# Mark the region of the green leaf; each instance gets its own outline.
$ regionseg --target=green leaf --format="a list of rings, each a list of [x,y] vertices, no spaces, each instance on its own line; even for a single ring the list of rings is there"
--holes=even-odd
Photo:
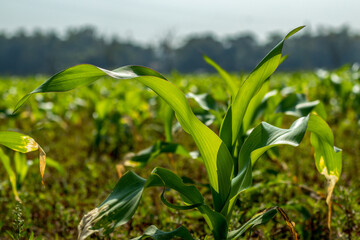
[[[130,171],[125,174],[117,183],[113,191],[100,206],[92,210],[84,216],[78,226],[79,234],[79,239],[81,240],[86,238],[92,234],[99,231],[103,231],[106,233],[110,233],[117,227],[129,221],[134,214],[139,203],[146,182],[147,181]]]
[[[142,167],[144,166],[158,156],[163,153],[170,153],[182,155],[184,156],[191,157],[189,152],[180,144],[165,142],[161,141],[157,141],[154,145],[140,151],[134,155],[131,156],[127,158],[129,159],[125,159],[125,165],[128,166]]]
[[[28,168],[26,157],[24,154],[20,154],[19,152],[15,152],[14,157],[15,166],[17,182],[18,189],[21,186],[27,174]]]
[[[250,229],[258,225],[264,224],[266,223],[274,217],[277,213],[277,208],[275,207],[266,210],[258,214],[257,214],[239,228],[239,229],[229,232],[228,237],[227,239],[231,240],[232,239],[237,239],[245,232],[249,229]]]
[[[329,208],[328,219],[328,224],[329,230],[331,227],[331,200],[333,191],[337,181],[340,179],[342,168],[342,154],[341,149],[334,146],[334,138],[331,129],[325,121],[320,117],[312,113],[309,120],[308,129],[311,133],[310,141],[313,146],[315,150],[314,157],[315,155],[315,163],[318,170],[321,174],[325,176],[328,182],[327,195],[326,202]]]
[[[39,150],[39,157],[40,161],[39,165],[41,178],[42,180],[45,171],[46,163],[46,155],[45,153],[38,143],[32,138],[26,135],[17,132],[7,131],[0,131],[0,145],[3,145],[15,151],[21,152],[22,153],[26,153],[34,151]]]
[[[170,106],[166,103],[163,101],[161,101],[161,109],[160,114],[163,120],[164,126],[165,138],[167,142],[173,142],[172,129],[172,125],[174,117],[174,112]]]
[[[289,129],[281,129],[264,122],[260,124],[253,130],[245,141],[240,151],[238,158],[238,166],[239,172],[236,177],[233,178],[229,205],[222,210],[223,215],[228,216],[231,212],[232,206],[234,203],[238,194],[242,191],[250,187],[252,183],[252,166],[262,154],[271,148],[280,145],[284,145],[298,146],[302,139],[306,131],[309,117],[303,117],[294,122]]]
[[[207,111],[211,110],[216,110],[217,108],[216,102],[214,98],[209,94],[208,93],[198,94],[194,94],[190,92],[191,93],[187,93],[186,96],[189,99],[193,99],[198,103],[201,108]]]
[[[334,138],[331,129],[328,125],[322,118],[315,114],[311,114],[309,120],[308,129],[311,133],[311,143],[315,149],[315,160],[316,166],[319,172],[324,175],[329,177],[332,176],[336,177],[337,181],[340,177],[342,168],[341,149],[334,147]]]
[[[227,84],[228,89],[231,95],[231,96],[235,96],[236,92],[238,88],[234,80],[230,75],[230,74],[223,69],[209,57],[205,55],[203,55],[204,60],[210,65],[216,69],[220,76],[224,79]]]
[[[175,112],[177,118],[183,129],[191,135],[198,147],[205,164],[211,185],[215,208],[219,210],[224,206],[230,191],[232,174],[233,174],[233,160],[227,148],[220,138],[210,129],[203,124],[193,113],[185,96],[176,86],[169,82],[159,73],[149,68],[138,66],[127,66],[116,69],[113,71],[102,69],[92,65],[85,64],[75,66],[65,70],[53,76],[33,91],[22,98],[14,109],[16,113],[19,109],[32,94],[39,93],[68,91],[84,85],[89,84],[103,77],[111,77],[117,79],[133,79],[138,81],[150,88],[166,102],[168,103]]]
[[[26,153],[38,150],[39,146],[34,139],[26,135],[17,132],[7,131],[0,131],[0,144],[5,146],[15,151]]]
[[[185,227],[181,226],[175,230],[174,231],[166,232],[160,230],[155,226],[153,225],[147,228],[142,236],[135,238],[132,239],[135,240],[139,240],[144,239],[151,238],[155,240],[164,240],[173,239],[176,237],[186,240],[193,240],[192,236],[191,235],[187,229]]]
[[[231,140],[231,145],[234,145],[237,139],[242,125],[243,119],[249,104],[254,95],[258,92],[263,84],[270,76],[276,69],[281,62],[282,57],[281,55],[284,42],[292,35],[301,30],[304,26],[296,28],[287,34],[284,39],[277,44],[264,58],[256,67],[250,74],[246,80],[244,81],[232,102],[231,127],[222,130],[224,131],[228,131],[227,135],[231,135]],[[230,145],[230,143],[225,142],[227,146]],[[224,122],[225,121],[231,121],[225,118]],[[230,116],[228,113],[226,117]]]
[[[11,166],[9,157],[5,154],[1,148],[0,149],[0,159],[8,175],[12,190],[16,200],[20,202],[21,202],[17,189],[16,179],[16,175],[14,171]]]
[[[106,233],[110,233],[117,227],[127,222],[134,214],[139,202],[144,189],[151,187],[166,187],[177,191],[186,205],[193,207],[197,207],[203,215],[213,232],[215,236],[221,236],[223,239],[226,238],[226,232],[223,227],[228,227],[225,219],[222,215],[211,210],[208,206],[204,204],[204,199],[198,190],[193,186],[185,185],[182,180],[175,174],[168,170],[161,168],[155,168],[148,179],[146,180],[131,172],[126,173],[117,183],[113,191],[105,201],[96,208],[91,211],[83,217],[79,225],[79,239],[83,239],[95,232],[102,231]]]
[[[264,122],[260,124],[253,130],[249,136],[245,141],[240,151],[239,156],[238,166],[240,171],[239,175],[233,179],[233,193],[241,191],[247,188],[251,185],[251,179],[243,179],[240,183],[238,178],[250,170],[251,172],[251,167],[257,160],[261,155],[271,148],[278,145],[284,145],[298,146],[302,140],[303,137],[306,131],[309,117],[302,117],[297,120],[291,125],[289,129],[278,128],[269,124]],[[237,184],[241,183],[241,187]]]
[[[251,100],[244,116],[242,130],[243,128],[243,133],[247,133],[245,132],[250,129],[251,125],[254,124],[254,120],[256,119],[257,110],[261,104],[263,99],[268,91],[269,90],[270,82],[268,81],[264,83],[264,84],[256,95]]]
[[[309,102],[306,100],[306,96],[303,94],[298,94],[292,93],[294,94],[290,94],[283,99],[279,104],[275,111],[277,113],[284,113],[288,115],[299,117],[307,116],[309,113],[316,109],[320,102],[319,100]]]

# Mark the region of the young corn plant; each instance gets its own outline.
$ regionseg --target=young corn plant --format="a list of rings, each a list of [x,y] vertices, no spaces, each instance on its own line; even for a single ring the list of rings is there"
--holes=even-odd
[[[298,27],[286,35],[284,39],[277,44],[254,69],[239,88],[229,82],[231,98],[227,112],[222,122],[219,135],[215,133],[197,118],[193,112],[185,95],[174,85],[159,73],[149,68],[138,66],[126,66],[111,71],[87,64],[75,66],[58,73],[21,99],[15,108],[15,112],[24,104],[31,95],[39,93],[68,91],[94,82],[104,77],[108,77],[116,79],[131,79],[142,83],[150,88],[170,106],[184,131],[190,134],[197,146],[207,171],[212,197],[212,203],[206,202],[199,190],[193,185],[187,185],[175,173],[163,168],[155,168],[147,179],[142,178],[132,171],[125,173],[119,180],[111,194],[97,207],[84,216],[79,225],[79,239],[84,239],[94,233],[101,231],[107,234],[111,233],[115,228],[128,222],[134,215],[145,189],[153,187],[162,187],[161,200],[167,207],[182,210],[195,209],[201,213],[212,232],[213,237],[217,240],[224,239],[237,239],[246,231],[257,225],[265,223],[275,216],[278,211],[284,216],[282,209],[275,206],[256,215],[237,229],[229,229],[229,224],[232,217],[234,206],[238,196],[252,185],[252,167],[262,154],[268,150],[279,145],[299,146],[306,131],[311,131],[311,142],[315,150],[315,161],[318,171],[326,177],[329,183],[328,196],[327,201],[331,209],[331,196],[334,186],[341,174],[341,151],[334,147],[333,135],[328,125],[320,116],[312,114],[299,118],[287,129],[279,128],[264,122],[255,127],[247,137],[243,139],[243,125],[246,113],[253,99],[270,76],[276,69],[283,59],[282,50],[284,42],[291,36],[304,27]],[[171,239],[177,237],[184,239],[193,239],[191,234],[183,225],[171,232],[161,231],[155,226],[151,226],[136,240],[150,237],[154,239]],[[166,200],[165,191],[168,188],[179,192],[183,205],[175,205]],[[287,218],[287,222],[296,238],[292,223]]]
[[[46,155],[38,143],[32,138],[26,135],[17,132],[9,131],[0,131],[0,144],[17,152],[26,153],[38,150],[39,152],[39,163],[40,169],[41,177],[42,179],[44,174],[46,163]],[[23,182],[27,172],[28,168],[25,158],[16,153],[14,158],[15,162],[15,171],[11,165],[10,159],[0,147],[0,159],[8,175],[14,196],[17,201],[21,202],[18,192],[19,186]]]

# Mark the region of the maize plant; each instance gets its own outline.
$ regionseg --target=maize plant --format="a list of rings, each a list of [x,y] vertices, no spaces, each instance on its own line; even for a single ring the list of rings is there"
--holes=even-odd
[[[46,161],[46,155],[38,143],[32,138],[26,135],[17,132],[9,131],[0,131],[0,144],[17,152],[26,153],[38,150],[39,152],[39,164],[41,177],[42,179],[45,171]],[[11,166],[10,159],[0,147],[0,159],[9,177],[10,182],[14,196],[17,201],[21,202],[18,192],[19,185],[22,183],[27,173],[28,167],[27,168],[26,157],[16,154],[14,158],[15,162],[15,172]]]
[[[121,67],[111,71],[95,66],[86,64],[74,66],[56,74],[20,100],[15,108],[16,112],[24,104],[31,95],[39,93],[69,91],[78,87],[90,84],[104,77],[109,77],[115,79],[129,79],[138,81],[150,88],[170,106],[183,130],[191,136],[197,146],[207,171],[212,197],[212,202],[207,202],[197,188],[193,185],[185,184],[179,176],[169,170],[162,168],[155,168],[147,179],[142,178],[132,171],[127,172],[122,176],[109,196],[97,207],[84,216],[79,225],[79,239],[84,239],[94,233],[100,231],[109,234],[117,227],[126,223],[133,217],[145,189],[155,187],[162,188],[161,200],[167,207],[179,210],[186,210],[193,209],[199,211],[210,228],[215,239],[237,239],[247,230],[270,220],[278,211],[285,216],[282,210],[275,206],[256,215],[245,223],[238,229],[229,229],[229,224],[233,214],[234,205],[239,195],[252,185],[252,168],[256,161],[268,150],[279,145],[298,146],[302,140],[306,131],[311,132],[311,142],[315,150],[315,161],[318,171],[325,176],[329,183],[327,203],[331,209],[331,196],[334,186],[341,174],[341,151],[334,147],[334,138],[331,130],[325,121],[318,115],[312,114],[299,118],[287,129],[279,128],[265,122],[260,123],[244,138],[244,124],[249,125],[246,115],[252,101],[264,84],[284,59],[282,52],[284,41],[304,27],[298,27],[286,35],[264,58],[249,75],[239,88],[229,81],[229,93],[231,97],[228,108],[221,125],[219,136],[198,119],[193,112],[184,93],[159,73],[149,68],[138,66],[129,66]],[[171,239],[177,237],[184,239],[194,239],[184,225],[170,232],[161,231],[155,226],[151,226],[136,240],[150,237],[154,239]],[[179,193],[183,204],[177,205],[170,203],[166,198],[165,189],[172,189]],[[296,236],[292,223],[288,221],[294,237]]]

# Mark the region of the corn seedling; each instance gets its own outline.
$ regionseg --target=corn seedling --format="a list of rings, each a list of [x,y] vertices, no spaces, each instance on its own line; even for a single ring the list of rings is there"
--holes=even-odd
[[[284,42],[292,35],[299,31],[303,27],[298,27],[292,31],[269,52],[244,81],[239,88],[228,79],[229,93],[231,97],[227,111],[221,125],[219,136],[198,119],[193,112],[185,95],[174,85],[159,73],[149,68],[138,66],[126,66],[111,71],[87,64],[75,66],[58,73],[21,99],[15,108],[16,112],[24,104],[31,95],[39,93],[69,91],[78,87],[90,84],[104,77],[109,77],[115,79],[131,79],[139,82],[150,88],[170,106],[184,131],[191,135],[197,146],[207,171],[212,197],[212,203],[206,202],[203,196],[195,186],[186,184],[175,173],[163,168],[155,168],[147,179],[142,178],[132,171],[125,173],[120,179],[112,192],[104,202],[84,216],[79,225],[79,239],[84,239],[94,233],[101,231],[107,234],[111,233],[115,228],[128,222],[135,213],[145,188],[159,187],[163,189],[161,200],[167,207],[182,210],[196,209],[201,213],[210,228],[215,239],[237,239],[245,232],[257,225],[265,223],[271,219],[279,212],[284,216],[296,239],[296,234],[291,223],[281,208],[275,207],[266,210],[256,215],[237,229],[229,229],[229,223],[233,213],[234,205],[239,195],[252,185],[252,168],[256,161],[268,150],[279,145],[299,146],[306,131],[311,132],[311,142],[315,150],[315,161],[318,171],[328,179],[329,185],[327,202],[331,207],[331,193],[341,173],[341,151],[334,147],[333,135],[328,125],[320,116],[313,114],[298,118],[288,129],[279,128],[265,122],[260,123],[244,138],[244,124],[250,127],[252,118],[247,116],[247,112],[251,110],[252,102],[256,97],[263,85],[284,59],[282,52]],[[164,232],[151,225],[138,239],[150,237],[154,239],[170,239],[177,237],[184,239],[194,239],[184,225],[171,232]],[[174,205],[167,200],[165,192],[166,187],[178,192],[184,205]],[[261,103],[262,96],[256,101]]]
[[[46,163],[46,155],[38,143],[32,138],[26,135],[17,132],[7,131],[0,131],[0,144],[17,152],[26,153],[38,150],[39,152],[39,164],[41,177],[42,179],[44,174]],[[18,190],[26,175],[28,168],[25,156],[20,156],[19,154],[15,154],[14,160],[15,162],[15,171],[11,166],[10,159],[0,147],[0,159],[9,177],[13,193],[17,201],[21,202],[19,197]]]

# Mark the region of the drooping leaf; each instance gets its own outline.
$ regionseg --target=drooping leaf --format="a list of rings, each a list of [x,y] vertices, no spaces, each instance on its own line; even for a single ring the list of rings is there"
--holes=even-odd
[[[166,102],[168,103],[175,112],[177,118],[183,129],[191,135],[198,147],[206,167],[212,189],[215,208],[219,210],[224,206],[230,191],[233,168],[233,161],[228,149],[219,137],[211,130],[202,123],[193,113],[185,96],[176,86],[169,82],[159,73],[149,68],[138,66],[126,66],[111,71],[91,65],[86,64],[75,66],[65,70],[53,76],[33,91],[22,98],[15,107],[15,113],[33,93],[58,92],[68,91],[91,83],[103,77],[109,77],[117,79],[133,79],[138,81],[150,88]]]
[[[85,239],[92,234],[96,232],[103,231],[106,233],[110,233],[117,227],[129,221],[134,214],[139,203],[146,182],[147,181],[130,171],[121,178],[116,185],[113,191],[100,206],[92,210],[85,215],[80,222],[78,227],[79,233],[78,239],[81,240]]]
[[[240,182],[236,179],[246,172],[242,171],[247,171],[249,167],[253,165],[261,155],[271,148],[275,146],[284,144],[294,146],[298,146],[302,139],[306,131],[309,117],[302,117],[297,120],[293,123],[289,129],[278,128],[269,124],[264,122],[260,124],[254,129],[246,140],[240,151],[239,156],[239,170],[241,171],[237,177],[233,181],[234,191],[241,191],[251,185],[251,179],[242,179],[246,182],[242,182],[243,186],[238,189],[237,187]]]
[[[5,146],[15,151],[22,152],[20,153],[25,153],[34,151],[38,150],[39,146],[34,139],[26,135],[17,132],[7,131],[0,131],[0,144]]]
[[[312,113],[309,120],[308,129],[311,133],[310,141],[313,146],[315,150],[314,157],[315,155],[315,163],[318,170],[321,174],[325,176],[328,182],[327,196],[326,201],[328,205],[329,209],[328,220],[328,224],[329,230],[331,227],[331,200],[333,191],[336,183],[339,179],[341,174],[342,168],[342,150],[334,146],[334,138],[331,129],[325,121],[320,117]]]
[[[226,237],[226,232],[223,231],[223,226],[228,227],[225,218],[220,214],[213,211],[205,204],[202,196],[198,190],[193,186],[185,185],[182,180],[175,174],[168,170],[161,168],[155,168],[147,180],[144,179],[132,172],[126,173],[117,183],[113,191],[104,202],[83,217],[79,225],[79,239],[84,239],[94,233],[99,231],[103,231],[106,233],[110,233],[117,227],[127,222],[134,214],[139,203],[142,194],[145,188],[154,187],[164,187],[172,189],[179,193],[185,205],[194,206],[200,210],[213,232],[217,236]]]
[[[294,122],[289,129],[281,129],[264,122],[260,124],[253,130],[245,141],[240,151],[238,158],[238,167],[239,171],[238,175],[233,178],[229,205],[222,210],[223,214],[229,214],[237,196],[240,192],[250,187],[252,183],[252,166],[262,154],[271,148],[280,145],[284,145],[298,146],[302,139],[306,131],[309,117],[302,117]]]
[[[66,174],[66,170],[64,168],[59,162],[52,158],[46,157],[46,166],[52,168],[56,169],[60,174],[60,175],[65,176]],[[35,159],[33,162],[33,164],[37,164],[39,163],[39,159]]]
[[[147,228],[142,236],[135,238],[131,239],[134,240],[140,240],[150,238],[156,240],[162,240],[175,239],[175,237],[177,237],[186,240],[193,240],[192,236],[191,235],[187,229],[185,227],[181,226],[175,230],[174,231],[166,232],[160,230],[155,226],[153,225]]]
[[[34,151],[39,150],[39,164],[41,179],[43,180],[46,164],[46,155],[45,153],[38,143],[32,138],[26,135],[17,132],[7,131],[0,131],[0,145],[3,145],[15,151],[21,152],[22,153],[26,153]]]

